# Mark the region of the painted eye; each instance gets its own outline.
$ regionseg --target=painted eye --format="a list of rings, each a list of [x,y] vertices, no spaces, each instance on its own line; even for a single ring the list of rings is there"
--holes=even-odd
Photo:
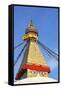
[[[32,74],[37,75],[39,73],[36,71],[32,71]]]
[[[46,74],[46,72],[39,72],[40,76],[45,76]]]

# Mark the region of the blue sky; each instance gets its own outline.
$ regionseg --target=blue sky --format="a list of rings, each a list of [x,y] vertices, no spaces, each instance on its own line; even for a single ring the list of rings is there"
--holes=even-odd
[[[34,25],[37,29],[39,33],[39,41],[43,43],[44,44],[55,52],[57,53],[58,49],[58,9],[56,8],[51,8],[37,7],[39,8],[35,7],[28,7],[18,6],[14,6],[14,46],[15,46],[22,42],[23,41],[22,38],[25,33],[26,28],[27,28],[30,21],[32,19]],[[48,65],[49,65],[51,69],[51,74],[50,72],[49,77],[56,79],[58,79],[58,66],[57,61],[53,58],[48,56],[47,53],[40,48],[45,58]],[[15,76],[18,71],[19,66],[21,65],[21,60],[22,62],[23,54],[19,59],[19,60],[16,65],[14,69],[14,79],[15,77]],[[23,45],[21,46],[17,49],[15,50],[14,55],[14,63],[17,57],[24,45]]]

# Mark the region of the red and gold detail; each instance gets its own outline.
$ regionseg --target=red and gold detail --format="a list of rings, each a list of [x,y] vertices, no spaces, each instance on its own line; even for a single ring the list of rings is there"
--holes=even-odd
[[[31,64],[33,65],[26,64],[22,66],[23,69],[27,69],[39,71],[42,71],[50,73],[50,68],[47,66],[39,65]]]
[[[23,40],[28,40],[26,39],[33,38],[38,39],[38,36],[36,32],[30,32],[28,33],[23,36]]]
[[[41,72],[42,74],[42,72],[46,72],[50,73],[51,70],[50,69],[48,66],[39,65],[31,64],[33,65],[26,64],[22,66],[22,70],[18,72],[16,76],[16,80],[20,79],[24,73],[25,73],[27,69],[28,69],[32,70],[29,72],[32,73],[32,71],[35,71],[33,70]]]

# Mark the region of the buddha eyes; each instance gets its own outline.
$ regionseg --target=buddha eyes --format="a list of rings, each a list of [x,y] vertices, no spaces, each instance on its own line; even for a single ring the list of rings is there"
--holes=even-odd
[[[48,72],[39,72],[40,75],[45,76],[47,73]]]
[[[32,74],[38,74],[38,72],[37,71],[33,71]]]
[[[35,75],[37,75],[38,74],[43,76],[47,74],[47,72],[43,72],[39,71],[41,72],[37,71],[33,71],[29,72]]]

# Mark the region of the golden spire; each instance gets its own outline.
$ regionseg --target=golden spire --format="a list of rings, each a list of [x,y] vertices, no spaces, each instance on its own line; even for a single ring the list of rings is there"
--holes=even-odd
[[[33,26],[32,20],[30,20],[30,22],[29,26]]]

